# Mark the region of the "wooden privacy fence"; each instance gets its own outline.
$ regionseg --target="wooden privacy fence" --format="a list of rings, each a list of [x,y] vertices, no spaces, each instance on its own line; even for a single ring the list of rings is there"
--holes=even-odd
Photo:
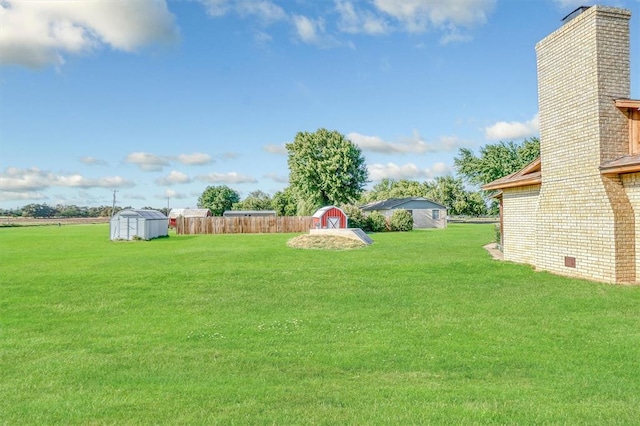
[[[201,234],[224,234],[247,233],[293,233],[308,232],[313,226],[313,217],[296,217],[282,216],[280,217],[178,217],[176,220],[176,234],[180,235]]]

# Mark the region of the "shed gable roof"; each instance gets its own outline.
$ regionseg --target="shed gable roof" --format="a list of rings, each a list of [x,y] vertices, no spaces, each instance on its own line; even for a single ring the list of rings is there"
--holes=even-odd
[[[170,211],[169,216],[171,218],[176,218],[180,216],[187,217],[206,217],[211,215],[210,210],[208,209],[197,209],[179,208],[175,208]]]
[[[410,203],[421,202],[428,203],[429,207],[425,205],[425,208],[432,208],[434,205],[443,209],[447,207],[443,205],[430,200],[423,197],[407,197],[405,198],[392,198],[380,201],[373,202],[360,207],[364,211],[384,210],[399,209],[404,205]]]
[[[162,212],[156,210],[134,209],[125,209],[117,213],[117,215],[122,216],[137,216],[142,217],[146,219],[168,219]]]
[[[321,218],[324,214],[333,209],[335,209],[339,211],[342,215],[346,216],[346,215],[343,210],[335,206],[324,206],[326,207],[319,208],[312,216],[312,217],[317,218]]]

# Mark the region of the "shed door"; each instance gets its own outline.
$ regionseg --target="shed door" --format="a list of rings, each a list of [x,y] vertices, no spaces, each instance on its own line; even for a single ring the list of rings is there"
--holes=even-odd
[[[336,229],[340,228],[340,218],[338,217],[328,217],[327,220],[327,227],[330,229]]]
[[[119,237],[129,240],[138,234],[137,218],[133,217],[121,216],[120,218],[120,222]]]

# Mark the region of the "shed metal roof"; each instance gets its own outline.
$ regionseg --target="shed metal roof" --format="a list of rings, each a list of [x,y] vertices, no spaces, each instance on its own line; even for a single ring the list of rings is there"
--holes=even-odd
[[[346,215],[343,210],[335,206],[331,205],[330,206],[326,206],[318,209],[312,216],[313,217],[318,218],[322,217],[325,213],[332,209],[336,209]]]
[[[178,208],[173,208],[169,213],[169,218],[176,218],[180,216],[187,217],[207,217],[211,214],[209,209],[200,209]]]
[[[146,219],[168,219],[162,212],[156,210],[134,209],[125,209],[117,213],[117,215],[124,216],[138,216],[142,217]]]
[[[373,202],[360,207],[363,211],[386,210],[402,208],[401,206],[410,202],[420,201],[424,201],[434,205],[439,206],[444,209],[446,209],[446,206],[423,197],[408,197],[404,198],[393,198],[380,201]]]

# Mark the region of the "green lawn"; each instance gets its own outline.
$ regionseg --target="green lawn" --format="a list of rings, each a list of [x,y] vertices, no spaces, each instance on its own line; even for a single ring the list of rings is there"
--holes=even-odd
[[[494,238],[492,225],[452,225],[448,229],[375,235],[372,247],[349,251],[296,250],[285,246],[291,235],[174,236],[147,242],[110,242],[106,225],[0,229],[0,424],[496,424],[637,424],[640,417],[640,288],[605,285],[539,273],[526,266],[493,261],[481,246]]]

